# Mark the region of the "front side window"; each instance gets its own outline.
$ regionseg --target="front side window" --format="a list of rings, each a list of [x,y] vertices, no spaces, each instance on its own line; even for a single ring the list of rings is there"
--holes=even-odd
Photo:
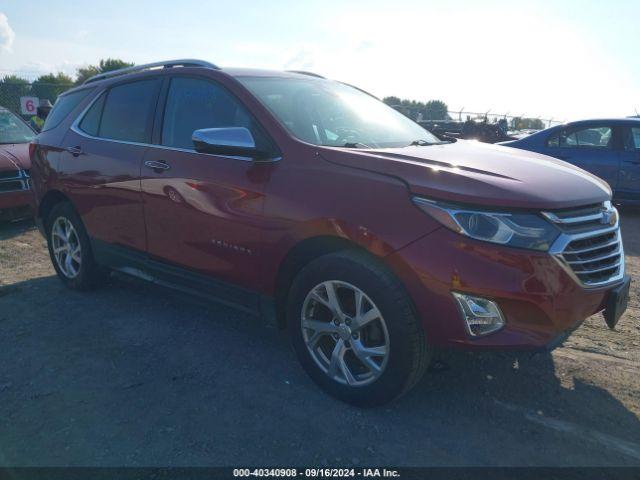
[[[612,128],[603,126],[596,126],[579,129],[570,129],[564,130],[559,133],[554,135],[549,138],[548,143],[548,147],[571,148],[609,148],[612,137]]]
[[[192,135],[195,130],[207,128],[242,127],[249,129],[253,135],[257,148],[266,151],[270,150],[269,142],[253,118],[239,101],[221,86],[206,79],[187,77],[176,77],[171,80],[164,113],[161,141],[162,145],[176,148],[193,149]]]
[[[312,144],[330,146],[352,146],[362,148],[384,148],[405,147],[416,141],[423,141],[429,143],[440,143],[439,139],[416,123],[372,96],[353,87],[337,82],[315,78],[239,77],[238,79],[269,109],[283,126],[293,135],[299,139]]]
[[[47,117],[43,126],[42,131],[46,131],[54,128],[62,122],[77,105],[94,89],[84,89],[79,91],[73,92],[59,96],[56,101],[51,111]]]
[[[111,88],[107,93],[99,125],[97,136],[109,139],[141,143],[150,143],[152,119],[155,109],[159,84],[159,79],[149,79],[123,84]]]
[[[7,110],[0,110],[0,144],[29,143],[34,138],[35,134],[24,122],[11,112]]]

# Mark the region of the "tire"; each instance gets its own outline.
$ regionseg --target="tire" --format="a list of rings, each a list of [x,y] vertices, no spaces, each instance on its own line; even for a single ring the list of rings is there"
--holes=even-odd
[[[81,219],[73,207],[69,202],[62,202],[53,206],[46,221],[46,229],[48,249],[52,263],[60,280],[68,287],[75,290],[86,290],[96,287],[104,281],[106,273],[101,267],[97,265],[94,259],[88,235]],[[72,232],[70,236],[62,235],[68,232],[64,227],[71,225]],[[63,247],[65,240],[69,247],[66,251]],[[67,257],[72,256],[71,262],[67,263]],[[69,255],[69,252],[77,252],[73,255]]]
[[[429,362],[431,351],[427,344],[424,332],[409,296],[400,282],[382,263],[366,252],[343,251],[322,256],[311,262],[298,273],[289,292],[286,310],[287,322],[293,347],[304,369],[317,384],[331,395],[347,403],[361,407],[370,407],[384,404],[399,397],[411,389],[422,377]],[[337,313],[330,305],[329,290],[333,290],[342,313]],[[361,303],[360,316],[356,310],[355,303],[359,297]]]

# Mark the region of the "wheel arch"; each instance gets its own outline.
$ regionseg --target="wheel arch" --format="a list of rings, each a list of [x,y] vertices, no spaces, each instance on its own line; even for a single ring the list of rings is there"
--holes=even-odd
[[[63,193],[59,190],[49,190],[43,197],[38,206],[37,217],[41,221],[43,225],[52,209],[56,204],[67,201],[67,202],[71,203],[69,198]]]
[[[279,328],[286,328],[286,322],[285,309],[289,291],[296,276],[304,267],[314,260],[324,255],[341,251],[350,250],[362,252],[375,260],[382,261],[379,257],[357,243],[343,237],[328,235],[322,235],[303,239],[290,249],[279,266],[275,283],[275,303],[277,323]]]

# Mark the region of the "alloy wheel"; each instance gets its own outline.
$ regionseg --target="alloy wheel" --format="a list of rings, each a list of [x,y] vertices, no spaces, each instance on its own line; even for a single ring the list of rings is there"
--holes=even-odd
[[[381,312],[371,299],[358,287],[342,281],[333,280],[323,282],[315,286],[307,295],[303,304],[301,318],[301,326],[304,340],[309,352],[316,363],[324,373],[337,382],[355,387],[363,386],[373,382],[381,376],[388,362],[390,348],[388,331]]]
[[[78,276],[81,266],[81,247],[78,235],[72,223],[66,217],[58,217],[53,223],[51,231],[51,238],[53,255],[60,270],[67,278],[72,279]]]

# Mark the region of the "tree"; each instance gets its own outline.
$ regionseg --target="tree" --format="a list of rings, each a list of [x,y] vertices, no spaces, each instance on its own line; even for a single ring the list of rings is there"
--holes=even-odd
[[[384,103],[390,106],[397,106],[401,104],[401,99],[398,97],[394,96],[390,96],[388,97],[384,97],[383,100]]]
[[[9,75],[0,79],[0,106],[4,107],[16,113],[20,113],[20,97],[31,95],[31,90],[30,83],[26,80],[15,75]]]
[[[56,74],[50,74],[42,75],[33,82],[31,90],[33,95],[41,99],[48,99],[53,105],[59,95],[70,88],[74,85],[72,78],[64,73],[60,73]]]
[[[85,67],[79,67],[76,71],[76,76],[75,85],[79,85],[85,82],[87,79],[100,73],[99,67],[91,65]]]
[[[135,64],[118,59],[106,58],[108,59],[101,59],[98,65],[90,65],[86,67],[77,68],[75,85],[79,85],[85,82],[89,78],[96,75],[132,66]]]
[[[511,128],[514,130],[531,129],[540,130],[545,128],[544,122],[540,119],[515,117],[511,121]]]
[[[448,107],[446,103],[440,100],[431,100],[426,103],[423,113],[423,118],[426,120],[446,120],[450,119],[448,112]]]
[[[134,66],[134,63],[126,62],[120,59],[106,58],[108,59],[101,59],[99,63],[99,68],[101,73],[117,70],[123,68]]]

